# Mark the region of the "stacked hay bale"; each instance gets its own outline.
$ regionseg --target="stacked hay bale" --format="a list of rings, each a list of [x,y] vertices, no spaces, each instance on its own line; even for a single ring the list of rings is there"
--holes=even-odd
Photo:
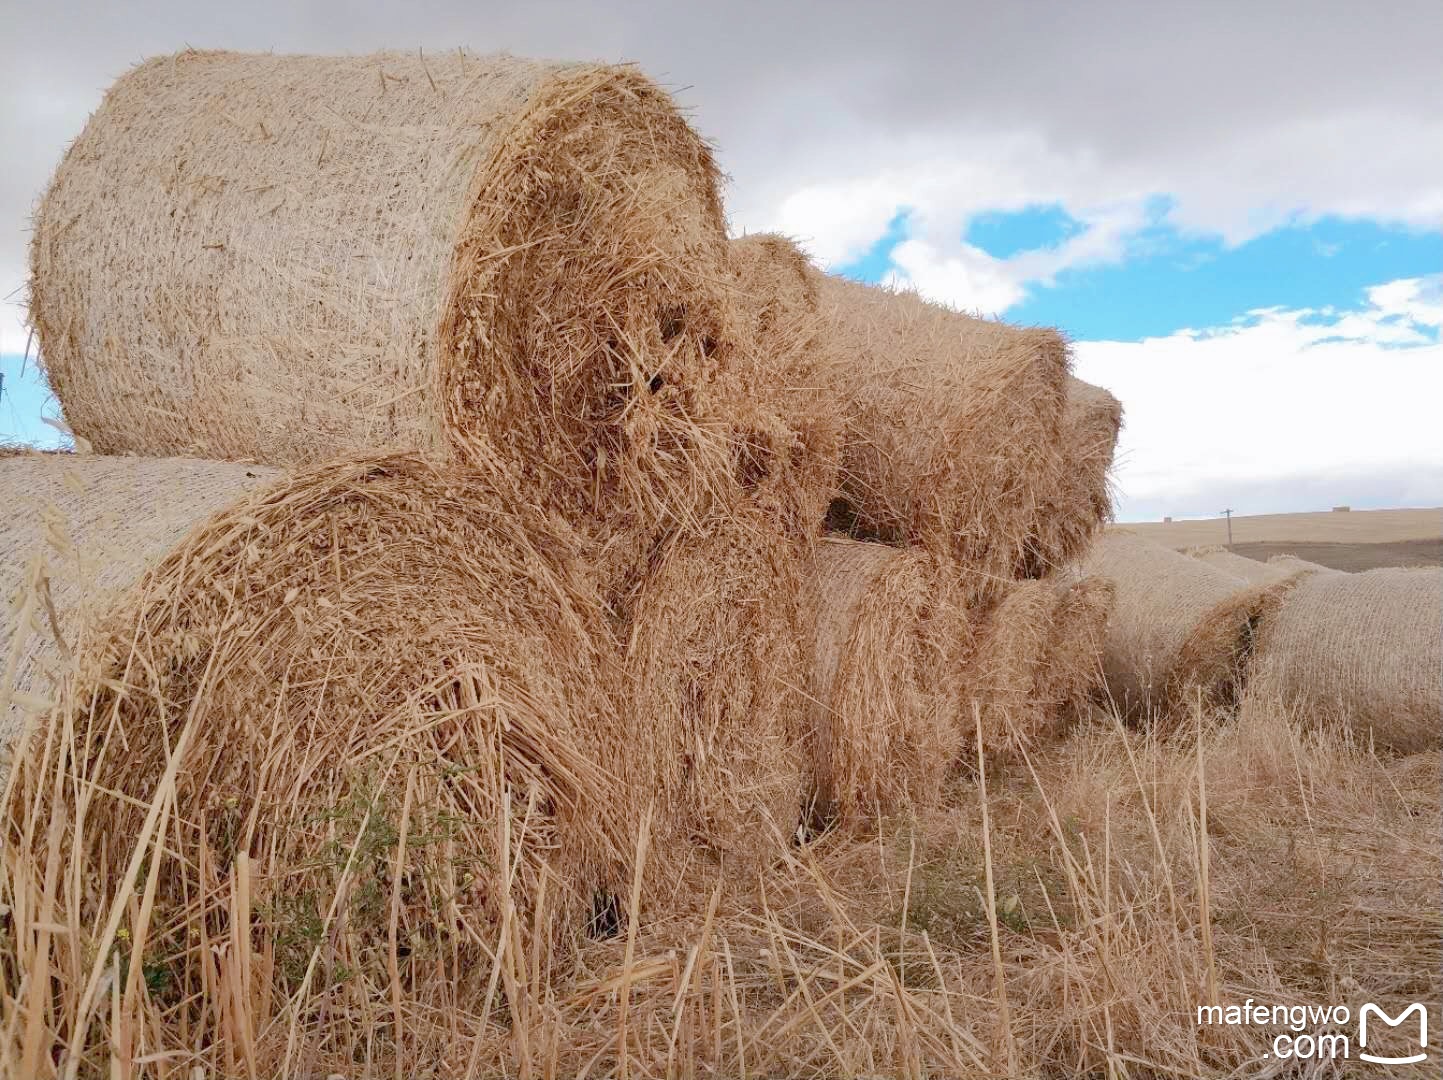
[[[920,298],[822,275],[783,237],[758,236],[732,242],[743,276],[788,309],[790,326],[816,326],[811,373],[842,417],[840,471],[827,526],[853,543],[826,542],[810,562],[813,636],[814,800],[846,820],[925,803],[934,796],[945,759],[972,737],[971,704],[983,709],[989,750],[1012,742],[1005,730],[1041,733],[1052,728],[1096,666],[1101,637],[1088,631],[1110,594],[1099,582],[1070,591],[1053,586],[1065,566],[1080,555],[1110,512],[1109,470],[1121,420],[1121,408],[1111,394],[1069,377],[1067,343],[1054,331],[1021,329],[965,316]],[[1077,640],[1092,655],[1068,655]],[[935,754],[916,753],[929,740]]]
[[[1107,689],[1115,706],[1127,715],[1150,718],[1163,726],[1179,719],[1195,699],[1207,706],[1236,703],[1259,622],[1278,606],[1290,583],[1286,580],[1259,585],[1123,530],[1108,532],[1096,542],[1084,565],[1086,572],[1112,584],[1116,603],[1108,625],[1104,661]]]
[[[1067,722],[1080,714],[1086,702],[1102,686],[1102,664],[1107,622],[1113,606],[1114,586],[1104,579],[1082,575],[1075,567],[1052,578],[1017,582],[982,621],[962,700],[974,712],[963,717],[963,735],[972,752],[1032,746],[1060,733]]]
[[[713,158],[664,93],[634,69],[469,56],[290,57],[188,52],[143,64],[118,82],[63,161],[36,220],[31,311],[49,374],[78,440],[104,453],[201,454],[245,465],[79,457],[66,465],[123,493],[179,471],[184,510],[149,523],[111,567],[116,591],[71,604],[35,565],[6,669],[20,705],[37,705],[45,648],[20,644],[43,612],[72,671],[13,772],[6,843],[22,837],[13,893],[61,905],[41,922],[105,930],[24,944],[73,981],[110,952],[120,923],[183,965],[165,1019],[233,1072],[255,1064],[214,990],[300,1002],[319,963],[367,973],[326,1014],[369,1015],[384,992],[396,1014],[496,999],[521,1010],[551,948],[629,884],[681,877],[700,851],[726,870],[764,866],[812,806],[849,823],[936,800],[974,700],[1005,738],[1035,739],[1086,683],[1108,587],[1061,576],[1108,513],[1107,470],[1121,415],[1113,398],[1069,377],[1066,341],[819,274],[788,241],[764,236],[727,244]],[[57,1040],[86,1040],[95,978],[51,1015]],[[77,530],[114,549],[104,498],[76,507]],[[48,867],[66,851],[92,889],[57,896]],[[436,961],[424,977],[399,975],[403,939]],[[862,539],[824,538],[829,516]],[[249,971],[252,942],[269,958],[253,983]],[[296,925],[323,929],[297,947],[286,935]],[[43,514],[31,530],[65,542]],[[145,865],[145,903],[128,904]]]
[[[1443,572],[1435,568],[1373,570],[1352,574],[1323,570],[1303,574],[1278,610],[1265,619],[1259,634],[1244,708],[1269,708],[1281,703],[1312,724],[1342,723],[1381,747],[1404,753],[1438,748],[1443,739]]]
[[[1021,329],[960,314],[915,296],[825,276],[819,278],[819,302],[839,359],[824,370],[831,392],[846,405],[846,426],[837,517],[858,535],[892,543],[914,543],[978,572],[977,583],[990,588],[1031,570],[1048,507],[1043,489],[1058,473],[1069,360],[1066,343],[1055,331]]]
[[[442,862],[393,853],[410,902],[472,906],[436,931],[491,949],[495,966],[450,948],[459,987],[561,928],[577,929],[590,903],[623,890],[649,807],[651,875],[677,870],[697,847],[751,860],[797,827],[805,770],[800,572],[835,488],[841,414],[815,383],[820,338],[776,279],[763,306],[748,303],[744,270],[727,248],[712,156],[662,91],[633,69],[467,56],[284,57],[190,52],[144,64],[120,80],[66,157],[36,218],[33,315],[52,382],[79,439],[102,451],[196,452],[306,470],[213,518],[136,550],[140,582],[108,610],[49,724],[31,745],[9,810],[22,817],[39,807],[62,723],[116,740],[84,758],[128,836],[159,791],[169,813],[201,825],[157,888],[167,926],[187,921],[179,905],[209,895],[208,869],[247,852],[278,868],[317,864],[304,895],[344,894],[348,871],[325,857],[326,803],[461,824]],[[126,868],[89,835],[67,839],[78,858],[100,861],[98,903]]]
[[[624,549],[642,558],[659,531],[696,521],[727,471],[729,438],[707,399],[713,382],[739,356],[738,332],[725,283],[728,257],[713,156],[663,91],[633,67],[537,62],[504,55],[287,56],[188,51],[146,62],[119,79],[66,155],[38,211],[32,249],[32,316],[52,383],[74,432],[101,453],[188,454],[292,466],[375,449],[415,450],[504,467],[537,499],[612,542],[613,566]]]

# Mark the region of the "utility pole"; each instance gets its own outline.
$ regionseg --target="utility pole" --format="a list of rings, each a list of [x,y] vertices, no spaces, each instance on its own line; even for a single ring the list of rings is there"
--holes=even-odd
[[[1234,511],[1230,508],[1220,512],[1227,520],[1227,545],[1230,549],[1233,543],[1231,525],[1231,516]]]

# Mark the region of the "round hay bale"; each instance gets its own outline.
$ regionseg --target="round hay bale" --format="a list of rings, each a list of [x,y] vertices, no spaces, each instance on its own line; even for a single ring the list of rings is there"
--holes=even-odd
[[[154,966],[151,1020],[184,1045],[233,1061],[246,1049],[219,1001],[229,976],[252,998],[253,1033],[309,1024],[313,1010],[388,1017],[394,1008],[453,1009],[485,1001],[494,958],[509,978],[591,910],[593,891],[626,881],[631,805],[608,763],[631,747],[610,709],[601,611],[574,537],[479,475],[442,471],[416,457],[344,459],[260,488],[194,530],[152,569],[90,639],[56,713],[18,762],[6,811],[11,895],[41,896],[48,860],[58,854],[85,889],[50,891],[56,921],[85,932],[52,937],[56,1000],[77,1013],[53,1018],[56,1038],[105,1039],[74,979],[111,947],[100,929],[117,900],[127,944]],[[142,856],[153,907],[128,891]]]
[[[726,439],[703,425],[705,388],[732,351],[724,225],[713,156],[664,92],[633,67],[539,62],[503,55],[385,53],[337,57],[187,51],[147,61],[118,79],[65,157],[37,212],[32,251],[31,313],[46,369],[72,429],[100,451],[238,458],[290,466],[376,450],[456,451],[467,462],[498,460],[574,520],[601,507],[607,520],[682,520],[726,464]]]
[[[0,536],[0,597],[6,612],[0,633],[0,787],[8,768],[8,753],[29,715],[39,715],[49,708],[72,655],[84,645],[79,635],[201,520],[279,475],[277,469],[186,459],[154,459],[18,452],[0,454],[0,485],[8,511]]]
[[[1026,553],[1023,569],[1025,576],[1038,577],[1081,558],[1101,526],[1112,518],[1113,509],[1111,470],[1123,419],[1122,404],[1108,391],[1069,376],[1063,413],[1061,453],[1054,458],[1059,471],[1053,482],[1044,488],[1035,536]]]
[[[621,627],[627,678],[622,706],[633,718],[629,726],[637,748],[626,756],[630,789],[652,792],[658,803],[654,847],[662,861],[669,840],[683,859],[699,846],[732,863],[753,866],[771,856],[777,835],[790,839],[799,822],[803,781],[803,713],[806,682],[800,642],[804,544],[785,535],[757,508],[741,503],[709,520],[697,535],[675,539],[655,556],[651,573],[639,583]]]
[[[1069,573],[1044,579],[1014,582],[1007,586],[1002,598],[981,618],[966,684],[959,732],[975,755],[977,717],[971,711],[974,705],[980,714],[982,750],[989,755],[1037,745],[1058,734],[1102,681],[1102,657],[1113,596],[1112,584],[1098,578]]]
[[[1259,619],[1276,607],[1287,584],[1258,586],[1124,530],[1106,532],[1093,546],[1083,570],[1113,585],[1115,600],[1108,626],[1103,666],[1107,689],[1115,707],[1127,715],[1168,723],[1200,695],[1204,706],[1236,704]]]
[[[1443,570],[1432,568],[1386,569],[1355,573],[1327,572],[1304,575],[1289,593],[1280,609],[1262,622],[1247,696],[1249,706],[1280,702],[1302,711],[1311,722],[1339,722],[1370,735],[1376,745],[1404,753],[1440,748],[1443,739]]]
[[[971,317],[909,295],[820,274],[817,279],[823,319],[839,361],[827,367],[830,388],[847,410],[840,504],[832,523],[864,538],[917,543],[1004,582],[1023,569],[1048,508],[1046,489],[1059,473],[1061,427],[1069,359],[1067,344],[1056,331],[1018,328]]]
[[[936,564],[922,552],[840,538],[825,538],[816,546],[806,577],[811,630],[810,727],[811,749],[810,817],[818,824],[837,819],[852,825],[903,809],[923,809],[937,803],[945,770],[954,757],[956,727],[951,714],[954,705],[943,692],[941,638],[954,630],[943,626],[947,610],[940,605]]]
[[[843,425],[841,403],[825,389],[824,369],[833,362],[820,317],[815,268],[792,240],[772,234],[754,234],[734,240],[728,245],[737,281],[738,312],[745,321],[750,346],[731,372],[719,380],[717,409],[732,421],[741,466],[737,476],[754,489],[752,499],[797,535],[816,536],[838,487]]]

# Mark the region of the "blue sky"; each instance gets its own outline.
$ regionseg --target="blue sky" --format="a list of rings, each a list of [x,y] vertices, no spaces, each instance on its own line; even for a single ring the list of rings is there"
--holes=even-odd
[[[1061,270],[1053,282],[1030,284],[1023,299],[999,312],[1010,322],[1063,327],[1074,339],[1133,341],[1170,334],[1182,329],[1223,325],[1244,312],[1260,308],[1347,308],[1359,304],[1367,287],[1402,278],[1420,277],[1443,272],[1443,233],[1327,217],[1314,223],[1291,223],[1231,247],[1215,236],[1185,234],[1165,221],[1167,203],[1159,199],[1148,224],[1130,239],[1118,261]],[[1000,261],[1051,248],[1085,232],[1087,227],[1054,204],[977,215],[963,234],[962,241]],[[907,210],[895,214],[883,236],[864,254],[832,269],[861,281],[882,282],[900,271],[890,253],[907,238]]]

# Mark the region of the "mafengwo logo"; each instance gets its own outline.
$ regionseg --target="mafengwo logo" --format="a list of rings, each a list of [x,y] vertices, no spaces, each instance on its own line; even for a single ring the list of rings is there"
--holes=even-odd
[[[1414,1064],[1424,1062],[1427,1058],[1427,1011],[1423,1003],[1413,1003],[1395,1017],[1390,1016],[1374,1003],[1366,1003],[1358,1010],[1358,1025],[1359,1059],[1373,1063],[1391,1065]],[[1386,1056],[1368,1052],[1369,1040],[1369,1021],[1374,1018],[1390,1028],[1400,1028],[1410,1016],[1416,1016],[1419,1051],[1403,1056]],[[1373,1030],[1376,1037],[1377,1029],[1376,1023]],[[1378,1041],[1375,1036],[1375,1048]]]

